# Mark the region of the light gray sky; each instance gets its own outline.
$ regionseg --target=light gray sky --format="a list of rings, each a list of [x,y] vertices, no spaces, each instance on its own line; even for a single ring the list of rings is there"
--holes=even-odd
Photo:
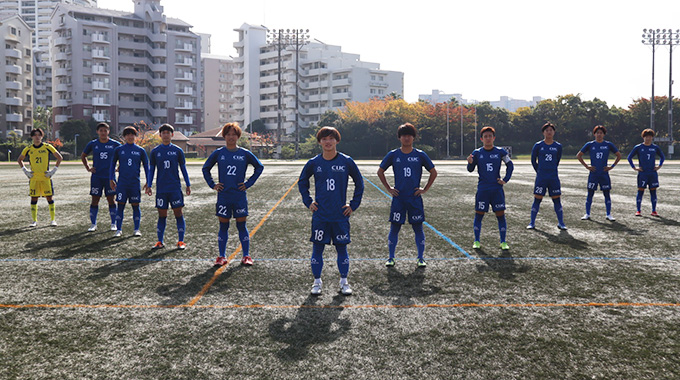
[[[362,60],[381,63],[381,69],[404,71],[405,99],[411,102],[435,89],[450,93],[462,93],[465,99],[496,100],[502,95],[528,100],[535,95],[548,98],[571,93],[580,93],[584,99],[601,98],[611,106],[627,107],[633,99],[651,96],[652,48],[641,44],[643,28],[680,28],[680,1],[676,0],[588,0],[554,1],[550,0],[423,1],[351,0],[337,1],[271,0],[221,1],[207,0],[161,0],[166,16],[179,18],[193,25],[193,31],[212,34],[212,54],[236,56],[232,45],[238,35],[232,30],[246,23],[276,28],[309,28],[311,36],[328,44],[342,45],[343,51],[360,54]],[[669,47],[658,47],[656,57],[656,96],[668,94]],[[98,0],[99,6],[104,8],[133,11],[133,0]],[[674,62],[680,62],[680,49],[677,49]],[[676,64],[675,76],[680,78],[680,67]],[[680,87],[673,91],[680,96]]]

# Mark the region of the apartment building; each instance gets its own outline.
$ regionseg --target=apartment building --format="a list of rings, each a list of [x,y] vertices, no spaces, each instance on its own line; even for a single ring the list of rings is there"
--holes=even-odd
[[[201,93],[200,37],[191,31],[192,26],[181,20],[165,16],[159,0],[135,0],[133,13],[65,4],[57,5],[51,17],[52,27],[51,50],[53,61],[53,112],[57,132],[62,122],[71,119],[106,121],[111,125],[114,133],[120,132],[125,126],[142,121],[156,127],[163,123],[173,124],[177,130],[187,134],[200,130],[200,122],[202,110]]]
[[[60,3],[68,3],[86,6],[96,7],[98,0],[0,0],[0,12],[10,12],[19,14],[33,31],[32,37],[33,61],[33,98],[35,106],[52,107],[51,64],[49,54],[49,40],[51,33],[51,26],[50,17],[56,5]]]
[[[303,46],[297,54],[299,61],[296,63],[296,47],[286,46],[280,53],[277,45],[267,44],[267,31],[266,27],[244,24],[239,28],[234,30],[238,33],[238,41],[233,44],[238,56],[235,60],[234,76],[235,118],[244,125],[261,118],[267,128],[274,130],[278,128],[279,90],[279,58],[281,65],[281,81],[282,125],[283,133],[290,134],[296,130],[296,125],[305,128],[317,123],[325,111],[341,109],[349,101],[367,101],[372,98],[382,98],[393,93],[403,97],[403,73],[379,69],[381,64],[361,61],[359,55],[343,52],[340,46],[330,45],[314,40]]]
[[[203,122],[204,130],[209,130],[223,125],[228,122],[235,121],[234,76],[233,72],[235,64],[232,58],[215,55],[207,55],[205,54],[201,56],[203,79]]]
[[[7,138],[13,130],[18,136],[29,132],[32,128],[33,96],[33,89],[31,35],[33,31],[25,21],[16,14],[0,13],[0,32],[5,46],[0,51],[0,136]]]

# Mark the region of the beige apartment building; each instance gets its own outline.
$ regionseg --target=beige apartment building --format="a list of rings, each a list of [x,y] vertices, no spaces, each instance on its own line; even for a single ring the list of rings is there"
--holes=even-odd
[[[233,70],[235,65],[233,59],[223,56],[203,54],[201,59],[202,63],[203,81],[203,112],[204,130],[209,130],[223,125],[228,122],[235,121],[236,112],[234,108],[235,104],[233,79],[234,77]]]

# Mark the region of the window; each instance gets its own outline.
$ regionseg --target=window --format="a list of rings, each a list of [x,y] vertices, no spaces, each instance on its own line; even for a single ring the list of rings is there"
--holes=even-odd
[[[30,110],[26,110],[26,117],[28,118],[32,118],[32,111]]]
[[[29,72],[31,71],[31,66],[30,64],[26,64],[26,71],[30,71]]]
[[[29,49],[25,49],[25,55],[28,57],[32,56],[31,55],[31,50]]]
[[[31,85],[31,81],[30,79],[26,79],[26,85],[27,87],[31,87],[32,83]]]
[[[26,100],[27,102],[31,102],[32,100],[32,99],[31,95],[26,94],[28,95],[26,95]]]
[[[14,35],[17,35],[17,29],[13,27],[10,27],[10,33]]]

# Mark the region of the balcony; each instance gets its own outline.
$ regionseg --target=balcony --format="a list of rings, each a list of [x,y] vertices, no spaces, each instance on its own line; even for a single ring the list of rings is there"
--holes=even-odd
[[[111,58],[107,55],[109,54],[103,50],[99,49],[93,49],[92,52],[92,56],[93,58],[102,59],[109,59]]]
[[[185,116],[179,115],[175,117],[177,118],[176,119],[175,123],[178,124],[193,124],[193,117],[189,116]]]
[[[154,108],[156,109],[151,109],[151,113],[150,111],[152,117],[167,117],[167,109],[165,108]]]
[[[57,77],[64,76],[68,76],[68,70],[64,68],[56,68],[55,71],[55,76]]]
[[[192,52],[193,50],[193,46],[190,44],[189,44],[183,43],[185,44],[180,44],[175,47],[175,51],[181,51]]]
[[[193,66],[193,59],[189,58],[186,58],[182,59],[178,59],[176,63],[176,65],[187,66]]]
[[[186,73],[179,73],[175,79],[176,80],[183,80],[192,81],[193,79],[193,74],[188,72],[184,72]]]
[[[150,64],[149,66],[152,72],[167,72],[167,64]]]
[[[175,108],[178,109],[193,109],[193,103],[191,102],[178,102],[178,103]]]
[[[54,41],[54,46],[59,46],[68,45],[68,38],[66,37],[57,37]]]
[[[6,121],[9,122],[22,122],[23,120],[23,115],[21,114],[17,114],[11,113],[13,114],[6,114]]]
[[[186,88],[182,88],[176,89],[175,95],[182,95],[191,96],[193,93],[193,89],[189,87],[184,87]]]
[[[63,83],[59,83],[54,86],[55,91],[58,92],[67,92],[68,90],[68,84]]]
[[[110,90],[110,84],[108,83],[98,81],[94,81],[93,80],[92,85],[93,90]]]
[[[69,58],[69,54],[65,52],[59,52],[55,54],[55,61],[67,61]]]
[[[332,82],[332,86],[336,87],[339,86],[347,86],[351,84],[351,80],[349,78],[346,78],[342,79],[334,79]]]
[[[108,71],[108,67],[100,65],[96,65],[92,66],[92,73],[95,74],[104,75],[108,75],[112,74]]]
[[[5,72],[8,73],[18,74],[22,74],[22,70],[20,66],[14,65],[6,65],[5,68]]]
[[[95,106],[110,106],[109,100],[105,98],[101,97],[93,97],[92,100],[92,105]]]
[[[68,107],[69,103],[70,102],[66,99],[59,99],[55,101],[55,106],[58,107]]]
[[[102,122],[111,120],[110,119],[110,115],[107,113],[93,113],[92,116],[97,122]]]
[[[168,54],[166,50],[167,49],[153,48],[155,49],[151,49],[150,54],[154,57],[166,57]]]
[[[158,33],[156,34],[148,34],[148,36],[152,42],[167,42],[167,34],[162,34]]]
[[[5,85],[6,89],[18,90],[22,90],[22,83],[17,81],[7,81]]]
[[[102,43],[109,44],[110,42],[107,36],[103,34],[95,33],[91,35],[92,42],[95,43]]]
[[[11,57],[19,59],[23,58],[22,57],[22,53],[20,50],[11,48],[9,49],[5,49],[5,56],[7,57]]]
[[[57,123],[61,123],[65,122],[69,119],[69,115],[55,115],[55,122]]]

